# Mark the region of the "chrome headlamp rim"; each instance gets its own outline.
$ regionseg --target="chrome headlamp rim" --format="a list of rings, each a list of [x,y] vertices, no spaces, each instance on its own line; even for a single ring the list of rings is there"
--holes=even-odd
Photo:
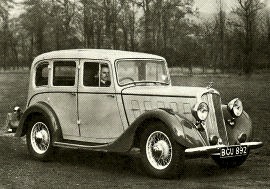
[[[238,98],[236,98],[232,100],[227,104],[227,108],[233,118],[236,118],[241,116],[243,112],[243,105],[242,101]]]
[[[198,122],[199,121],[205,121],[207,119],[209,112],[209,105],[208,107],[207,103],[203,102],[199,102],[197,103],[196,103],[192,109],[192,114]]]

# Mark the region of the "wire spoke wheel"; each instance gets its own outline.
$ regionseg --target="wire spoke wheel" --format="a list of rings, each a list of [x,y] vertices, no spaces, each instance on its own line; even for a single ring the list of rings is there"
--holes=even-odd
[[[48,128],[45,123],[41,122],[38,122],[34,124],[32,128],[30,137],[31,143],[32,146],[36,153],[40,154],[44,154],[48,149],[50,144],[50,133]]]
[[[149,123],[149,124],[142,134],[140,139],[141,157],[141,161],[144,171],[151,176],[159,178],[169,178],[174,177],[179,175],[183,172],[184,164],[184,148],[175,141],[170,130],[162,122],[155,122]]]
[[[36,116],[30,121],[28,129],[26,138],[27,140],[27,145],[29,152],[31,156],[38,160],[47,161],[51,160],[56,151],[56,149],[52,144],[53,133],[52,132],[52,126],[51,121],[47,119],[43,116]]]
[[[170,163],[172,159],[172,146],[170,141],[167,135],[164,133],[160,131],[154,131],[148,138],[146,144],[146,154],[149,161],[152,166],[156,169],[161,170],[166,168]]]

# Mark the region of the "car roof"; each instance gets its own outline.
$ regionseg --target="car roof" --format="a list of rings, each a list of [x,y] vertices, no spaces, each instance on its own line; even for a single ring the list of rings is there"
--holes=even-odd
[[[51,59],[97,59],[101,60],[103,59],[107,60],[124,59],[140,58],[145,59],[164,59],[163,57],[156,55],[145,53],[138,52],[124,51],[118,50],[98,49],[71,49],[67,50],[62,50],[49,52],[42,54],[38,56],[34,59],[34,63],[42,60]]]

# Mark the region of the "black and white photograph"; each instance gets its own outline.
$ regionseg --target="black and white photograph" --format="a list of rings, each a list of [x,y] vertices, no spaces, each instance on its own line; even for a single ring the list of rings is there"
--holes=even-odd
[[[270,188],[270,123],[270,0],[0,0],[0,189],[55,188],[161,188],[221,188],[227,189],[250,188],[254,189]]]

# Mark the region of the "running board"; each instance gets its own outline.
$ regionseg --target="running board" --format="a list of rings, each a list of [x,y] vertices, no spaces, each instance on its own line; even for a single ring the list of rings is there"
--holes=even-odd
[[[54,142],[53,145],[55,147],[67,148],[72,149],[78,149],[94,151],[105,152],[109,152],[107,148],[108,146],[108,144],[97,145],[93,146],[81,144],[77,144],[64,142]],[[132,148],[127,152],[123,152],[121,153],[132,155],[138,157],[140,157],[140,149],[138,148]]]
[[[106,152],[109,150],[105,149],[108,145],[106,144],[92,146],[79,144],[68,143],[62,142],[55,142],[54,141],[53,146],[58,147],[66,148],[75,149],[81,149],[86,150],[99,151]]]

